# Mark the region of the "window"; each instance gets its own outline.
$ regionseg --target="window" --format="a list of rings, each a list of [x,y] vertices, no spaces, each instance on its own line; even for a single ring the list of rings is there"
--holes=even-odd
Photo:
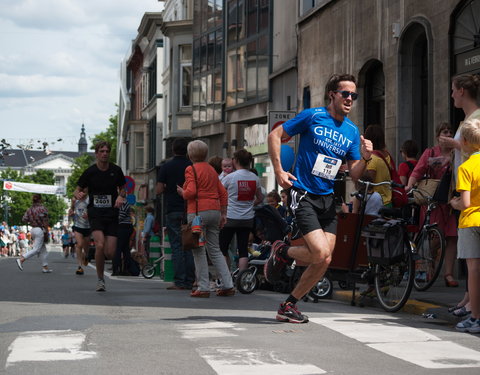
[[[308,87],[304,87],[303,92],[303,108],[306,109],[310,108],[311,106],[311,98],[310,87],[306,86]]]
[[[157,93],[157,88],[156,81],[157,83],[156,57],[150,66],[149,65],[148,80],[148,101],[152,100],[156,95]]]
[[[144,167],[144,136],[143,132],[135,132],[134,134],[135,150],[135,169],[143,169]]]
[[[64,186],[65,184],[65,177],[63,176],[55,176],[55,185],[58,186]]]
[[[224,47],[223,49],[224,38],[223,27],[229,22],[223,18],[223,0],[200,0],[195,2],[194,27],[194,37],[193,44],[194,48],[193,61],[193,75],[192,80],[193,84],[191,104],[192,108],[192,116],[193,126],[198,126],[205,122],[212,122],[222,120],[223,96]],[[235,10],[229,19],[233,22],[232,32],[236,35],[237,31],[237,15]],[[229,35],[228,28],[225,35]],[[238,0],[233,1],[237,4]],[[230,15],[226,15],[227,19]]]
[[[149,142],[148,149],[148,168],[154,168],[156,164],[156,156],[155,158],[156,152],[156,116],[154,116],[149,122],[149,133],[148,144]]]
[[[269,19],[269,0],[231,0],[226,3],[228,8],[226,10],[228,17],[228,36],[226,70],[226,106],[230,107],[254,101],[268,99],[269,53],[268,37]],[[235,29],[235,35],[232,34]]]
[[[301,3],[301,15],[303,15],[306,13],[315,6],[316,0],[302,0]]]
[[[180,74],[180,107],[191,107],[192,91],[192,45],[181,45],[180,48],[180,67],[181,65]]]

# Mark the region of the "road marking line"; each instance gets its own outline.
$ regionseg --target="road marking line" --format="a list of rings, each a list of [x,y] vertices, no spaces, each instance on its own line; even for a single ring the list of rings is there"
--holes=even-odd
[[[424,342],[394,343],[368,344],[368,346],[372,348],[387,354],[415,364],[422,367],[432,369],[461,368],[480,367],[480,352],[471,349],[449,341],[437,341],[435,342]]]
[[[183,338],[188,339],[195,339],[229,337],[234,337],[238,335],[232,331],[242,331],[246,329],[242,328],[239,328],[235,323],[225,322],[205,321],[207,322],[188,324],[178,325],[177,328],[180,332]]]
[[[90,351],[83,351],[81,349],[86,337],[83,333],[69,330],[61,330],[59,331],[36,331],[22,332],[12,343],[9,347],[9,355],[6,362],[7,367],[13,363],[29,361],[49,361],[72,360],[90,359],[96,357],[96,352]]]
[[[250,349],[214,348],[197,348],[199,354],[217,374],[226,375],[263,375],[267,374],[284,375],[296,374],[297,375],[318,375],[327,373],[313,364],[296,364],[288,363],[277,358],[273,352],[267,352],[255,349],[255,352]]]
[[[426,368],[436,369],[447,368],[480,367],[480,352],[468,348],[448,341],[443,341],[439,338],[423,330],[402,325],[395,322],[393,317],[382,315],[350,314],[339,314],[334,316],[309,319],[314,323],[319,324],[365,344],[374,349],[389,355],[417,365]]]

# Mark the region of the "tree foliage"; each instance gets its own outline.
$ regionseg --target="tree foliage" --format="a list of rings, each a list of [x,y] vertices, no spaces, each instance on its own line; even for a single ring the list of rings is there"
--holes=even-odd
[[[95,135],[92,139],[91,137],[92,144],[91,149],[95,149],[95,144],[100,141],[108,141],[111,145],[110,161],[114,163],[116,162],[117,144],[117,139],[118,117],[118,104],[117,106],[117,112],[115,115],[111,115],[109,119],[109,125],[105,131]]]
[[[76,188],[78,180],[82,173],[94,162],[94,158],[90,155],[84,154],[74,159],[74,161],[72,173],[67,181],[66,188],[67,197],[72,199],[73,193]]]
[[[22,218],[25,212],[32,205],[32,193],[16,192],[13,191],[3,192],[3,183],[0,188],[1,196],[1,205],[0,209],[2,218],[5,218],[5,209],[7,206],[8,216],[7,221],[9,225],[23,225]],[[19,182],[35,183],[39,184],[54,185],[55,180],[53,171],[40,169],[35,171],[34,175],[23,176],[17,171],[7,169],[0,173],[1,178]],[[42,194],[43,202],[49,213],[49,225],[54,226],[57,222],[62,220],[67,208],[68,207],[63,198],[55,195]]]
[[[23,225],[22,218],[25,212],[32,205],[32,194],[23,192],[3,191],[3,184],[0,184],[0,220],[6,219],[9,225]],[[54,185],[55,181],[54,171],[40,169],[35,171],[34,175],[23,176],[17,171],[10,169],[0,171],[0,178],[20,182],[34,183],[50,185]],[[118,111],[118,105],[116,105],[117,109],[117,114],[109,116],[109,124],[104,132],[94,135],[91,139],[92,144],[91,149],[94,149],[94,145],[99,141],[103,140],[108,141],[111,145],[110,161],[116,163],[117,137]],[[51,227],[62,220],[68,206],[64,199],[55,195],[50,195],[42,194],[44,204],[48,210],[49,214],[49,223]],[[72,173],[67,182],[66,187],[67,198],[71,198],[76,187],[77,182],[82,172],[94,162],[94,158],[90,155],[84,154],[74,160],[73,169]]]

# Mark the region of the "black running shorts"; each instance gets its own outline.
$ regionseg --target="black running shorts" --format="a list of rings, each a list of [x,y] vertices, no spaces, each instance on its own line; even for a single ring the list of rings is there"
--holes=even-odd
[[[337,220],[334,194],[324,195],[315,195],[296,188],[290,188],[290,207],[295,219],[294,219],[302,235],[307,234],[317,229],[321,229],[325,232],[336,234],[337,224]]]
[[[91,231],[93,232],[98,230],[103,232],[105,236],[109,236],[118,237],[118,220],[114,217],[90,217],[89,219]]]
[[[89,228],[82,228],[74,226],[73,225],[72,229],[74,232],[78,232],[78,233],[82,234],[83,237],[88,237],[90,235],[91,231],[91,229]]]

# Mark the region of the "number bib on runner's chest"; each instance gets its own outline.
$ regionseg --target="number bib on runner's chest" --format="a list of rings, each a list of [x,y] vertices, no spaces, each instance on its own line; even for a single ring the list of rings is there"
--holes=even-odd
[[[94,198],[93,203],[94,201],[93,206],[96,208],[111,208],[112,206],[112,196],[110,195],[94,195],[93,198]]]
[[[336,158],[330,157],[322,154],[318,154],[315,164],[311,172],[313,175],[321,177],[326,179],[333,180],[337,174],[338,171],[341,165],[341,160]]]

